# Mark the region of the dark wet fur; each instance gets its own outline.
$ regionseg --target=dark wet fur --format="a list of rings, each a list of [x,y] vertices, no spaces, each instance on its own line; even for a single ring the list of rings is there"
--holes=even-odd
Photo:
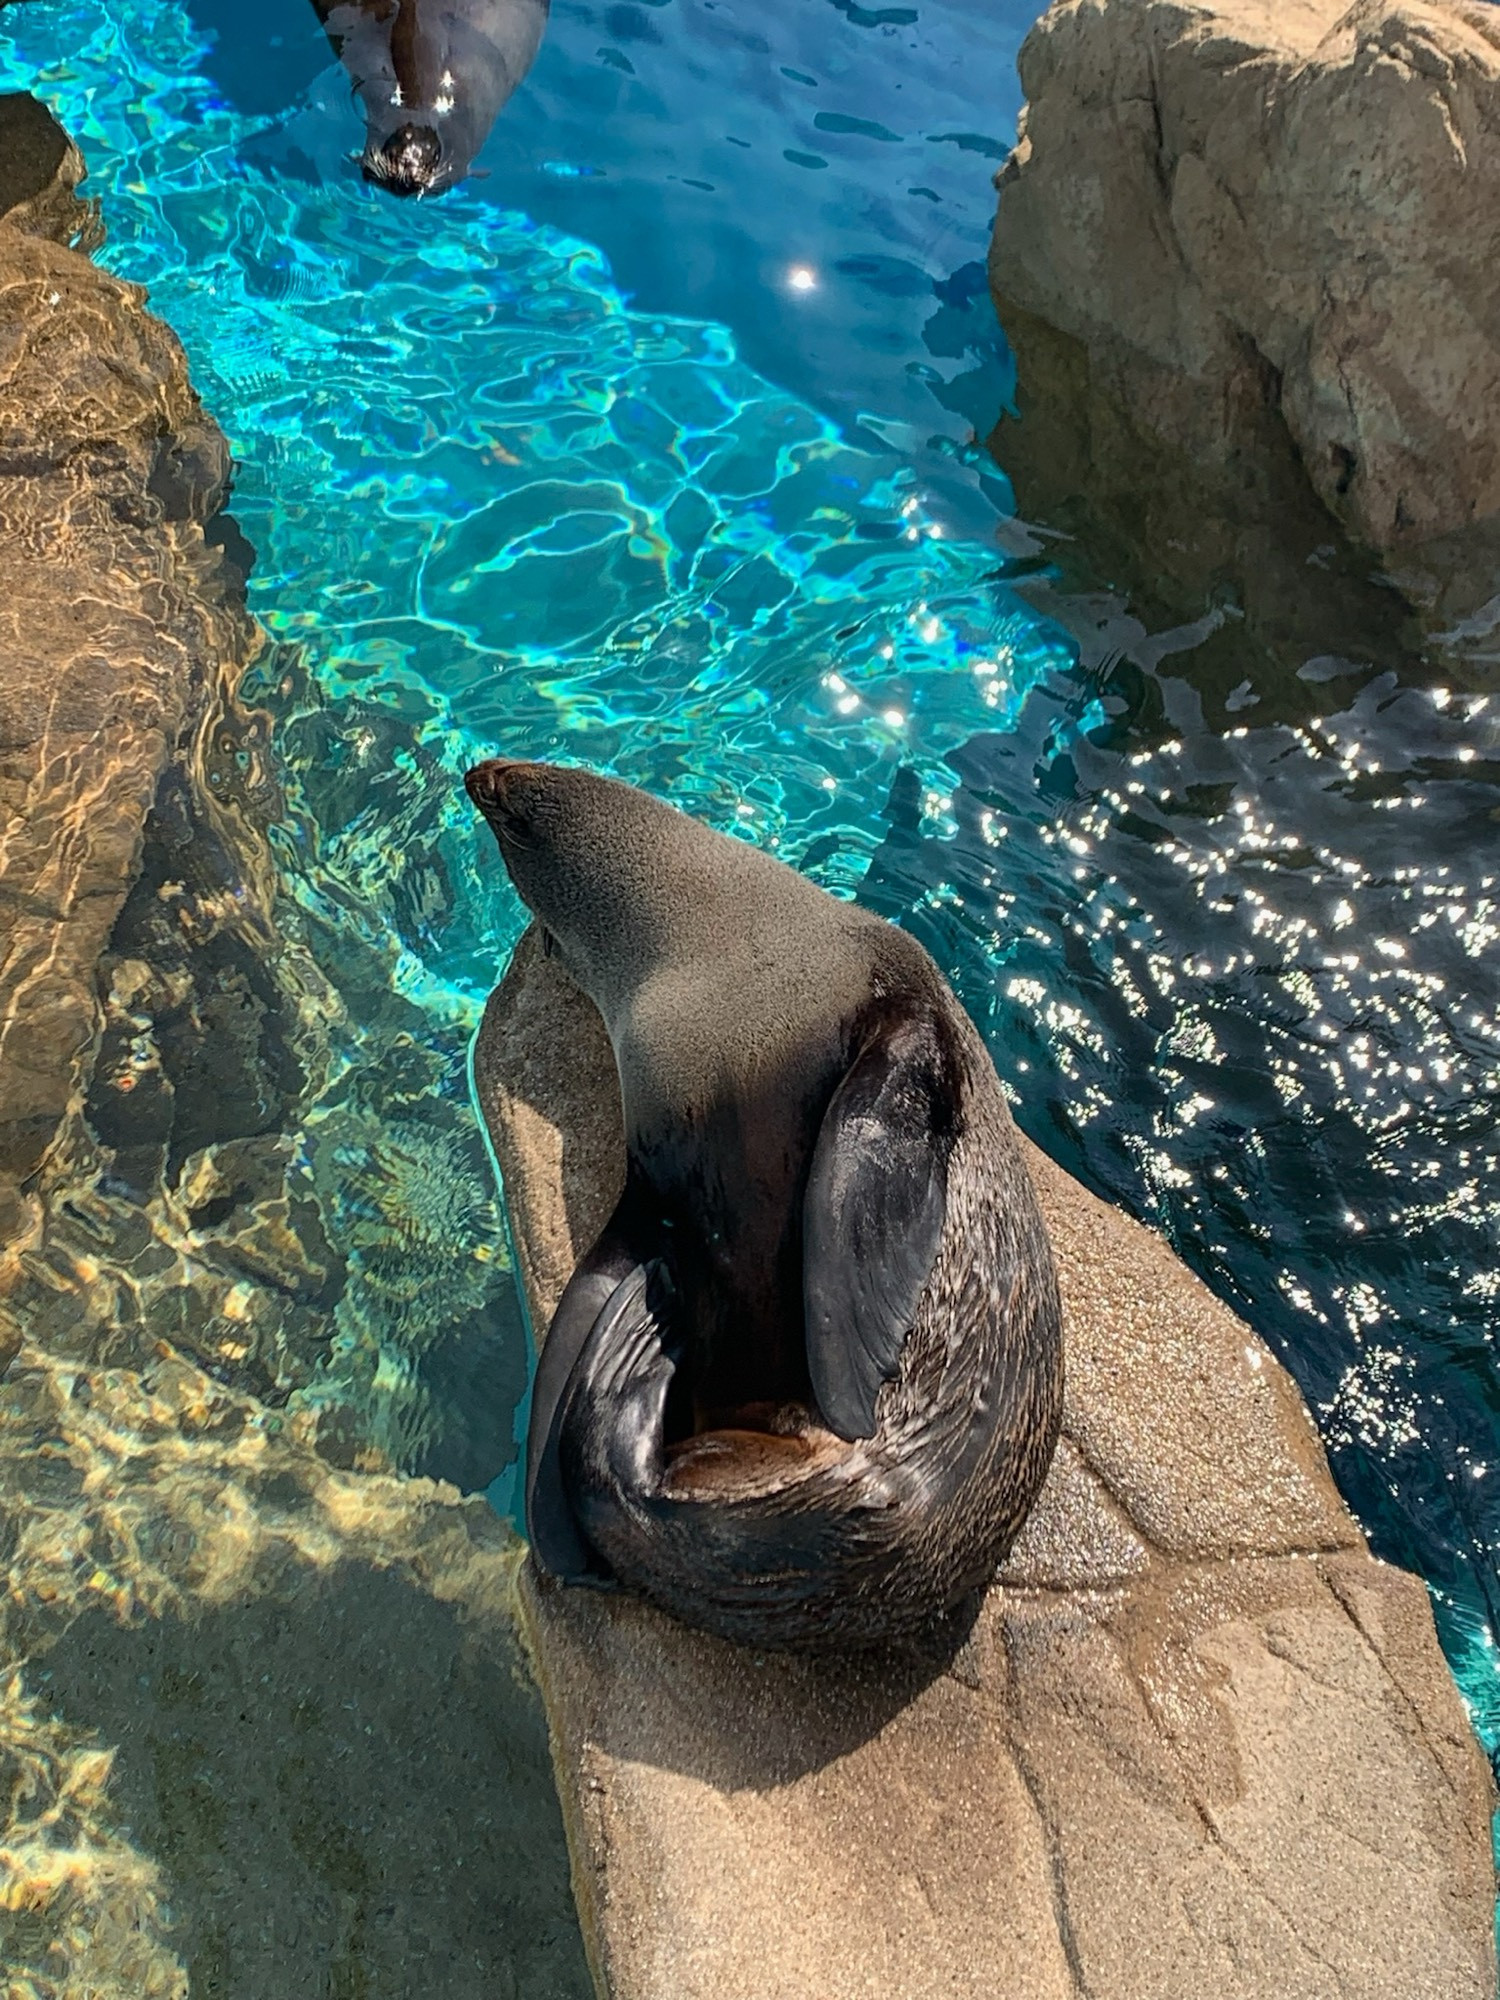
[[[405,125],[378,147],[371,147],[361,156],[361,168],[366,178],[397,195],[418,196],[432,190],[441,162],[441,147],[432,129]]]
[[[367,179],[393,194],[418,197],[442,191],[467,177],[497,115],[523,79],[538,49],[548,11],[548,0],[312,0],[333,46],[349,73],[366,118],[367,135],[359,166]]]
[[[704,1491],[689,1499],[668,1497],[670,1465],[660,1427],[667,1382],[661,1338],[637,1320],[627,1345],[603,1343],[580,1360],[562,1439],[564,1475],[585,1539],[617,1579],[687,1622],[756,1646],[860,1647],[916,1635],[989,1580],[1013,1543],[1049,1467],[1061,1416],[1060,1310],[1050,1250],[1008,1119],[965,1091],[963,1128],[956,1136],[941,1247],[871,1440],[845,1444],[768,1497],[720,1502]],[[970,1399],[979,1383],[986,1389],[986,1408],[976,1414]],[[1000,1278],[999,1309],[989,1302],[990,1280]],[[960,1353],[946,1352],[956,1328]]]
[[[822,1025],[812,1066],[793,1045],[794,1074],[769,1082],[720,1137],[693,1112],[676,1143],[661,1102],[647,1152],[633,1136],[626,1193],[599,1242],[580,1263],[541,1352],[529,1448],[528,1517],[538,1564],[564,1581],[617,1580],[687,1622],[755,1646],[866,1648],[928,1631],[994,1575],[1042,1485],[1059,1430],[1062,1389],[1060,1310],[1051,1252],[998,1080],[980,1038],[926,955],[905,934],[746,862],[745,852],[655,807],[658,818],[581,773],[562,773],[557,796],[536,787],[533,814],[512,810],[482,766],[468,785],[576,977],[589,921],[599,938],[630,871],[619,850],[639,841],[642,896],[670,917],[672,848],[681,840],[700,930],[705,852],[732,913],[747,895],[763,920],[786,904],[784,948],[816,957],[828,939],[865,966],[862,995]],[[842,1436],[826,1421],[811,1386],[814,1331],[802,1312],[806,1266],[847,1181],[857,1230],[867,1200],[878,1225],[847,1279],[861,1306]],[[726,1198],[752,1204],[752,1269],[729,1264],[702,1234],[727,1194],[697,1172],[770,1160]],[[621,826],[598,832],[613,875],[602,915],[595,887],[551,861],[549,842],[578,855],[566,814],[621,805]],[[735,1062],[745,1039],[733,966],[709,977]],[[847,1130],[837,1124],[840,1095],[873,1059],[872,1089],[849,1100]],[[833,1194],[816,1179],[820,1133],[835,1134]],[[914,1199],[886,1209],[887,1173],[912,1178]],[[848,1349],[838,1338],[840,1265],[832,1261],[833,1363]],[[868,1426],[859,1417],[872,1366],[881,1378]],[[593,994],[607,1020],[622,1006],[618,977],[614,994]],[[802,1225],[810,1185],[820,1231],[813,1240]],[[744,1324],[745,1301],[760,1301],[754,1327]],[[738,1308],[713,1289],[730,1281]]]

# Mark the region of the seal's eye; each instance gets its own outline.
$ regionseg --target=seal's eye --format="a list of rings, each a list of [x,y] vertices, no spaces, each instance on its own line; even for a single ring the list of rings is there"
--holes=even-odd
[[[362,163],[366,177],[398,194],[417,195],[431,191],[439,178],[442,166],[442,148],[437,133],[430,127],[404,124],[388,137],[378,151],[367,153]]]
[[[532,788],[525,783],[525,766],[515,760],[489,759],[466,772],[464,783],[471,800],[495,832],[509,843],[521,843],[531,815]]]

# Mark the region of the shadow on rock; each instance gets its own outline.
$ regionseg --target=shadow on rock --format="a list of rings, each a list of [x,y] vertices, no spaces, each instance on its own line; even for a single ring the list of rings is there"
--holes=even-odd
[[[544,1636],[541,1659],[570,1662],[569,1685],[549,1687],[550,1706],[567,1713],[576,1703],[595,1720],[610,1758],[685,1775],[721,1793],[766,1793],[824,1771],[883,1736],[945,1673],[969,1684],[968,1654],[983,1598],[977,1594],[916,1643],[842,1655],[759,1651],[690,1630],[626,1592],[558,1588],[527,1567],[522,1601]],[[705,1712],[720,1718],[712,1734],[702,1730]]]
[[[1273,396],[1244,392],[1226,424],[1236,443],[1220,462],[1198,458],[1172,444],[1150,420],[1149,409],[1096,363],[1084,343],[1002,298],[996,301],[1017,362],[1018,414],[1001,417],[988,442],[1012,482],[1021,515],[1041,528],[1055,581],[1026,593],[1078,635],[1085,651],[1123,651],[1144,671],[1171,654],[1174,671],[1192,680],[1216,726],[1231,727],[1252,707],[1255,721],[1297,723],[1327,708],[1323,682],[1336,674],[1359,684],[1382,672],[1431,681],[1435,671],[1423,663],[1424,618],[1371,553],[1355,544],[1316,497]]]
[[[191,1993],[245,2000],[284,2000],[290,1993],[395,2000],[412,1992],[415,1967],[422,1989],[450,2000],[579,1999],[592,1992],[570,1898],[568,1864],[542,1713],[515,1649],[476,1637],[457,1610],[390,1570],[347,1560],[328,1570],[288,1558],[272,1594],[201,1613],[122,1626],[102,1610],[83,1615],[48,1653],[43,1685],[63,1720],[84,1724],[116,1748],[110,1792],[137,1845],[160,1864],[174,1919],[169,1939],[188,1971]]]

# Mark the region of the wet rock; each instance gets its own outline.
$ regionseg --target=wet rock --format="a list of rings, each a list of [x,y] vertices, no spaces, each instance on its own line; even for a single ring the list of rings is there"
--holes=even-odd
[[[1139,702],[1152,696],[1140,677],[1170,654],[1172,671],[1192,681],[1211,725],[1230,730],[1252,696],[1256,721],[1303,722],[1323,713],[1322,690],[1300,672],[1310,658],[1344,660],[1351,675],[1411,674],[1435,621],[1414,609],[1330,515],[1312,490],[1284,422],[1271,405],[1242,406],[1233,457],[1216,460],[1164,439],[1083,341],[1006,301],[1002,309],[1017,368],[1017,415],[1004,416],[987,441],[1010,479],[1021,516],[1042,529],[1038,551],[1047,571],[1020,584],[1037,609],[1075,633],[1085,658],[1111,683],[1101,691],[1139,719]],[[1481,662],[1466,668],[1458,646],[1441,677],[1455,686],[1480,684],[1488,670]]]
[[[29,233],[91,249],[102,239],[97,204],[79,197],[76,189],[86,174],[82,157],[56,119],[38,100],[25,93],[0,94],[0,219]]]
[[[1288,465],[1299,461],[1323,509],[1359,543],[1384,552],[1407,595],[1447,616],[1494,593],[1500,534],[1500,159],[1488,137],[1500,115],[1500,20],[1483,1],[1306,0],[1293,8],[1252,0],[1055,0],[1024,45],[1021,62],[1027,104],[1020,141],[1004,171],[989,270],[1002,317],[1022,348],[1020,433],[1071,367],[1074,406],[1104,412],[1095,430],[1124,432],[1139,501],[1164,517],[1177,476],[1160,479],[1163,454],[1215,493],[1210,516],[1253,516],[1255,534],[1274,537]],[[1295,528],[1274,578],[1289,578],[1320,542],[1314,519]],[[1176,513],[1189,544],[1202,539],[1187,505]],[[1237,567],[1254,590],[1257,565],[1251,553]]]
[[[1159,2000],[1318,1998],[1488,2000],[1494,1989],[1488,1774],[1439,1651],[1421,1583],[1372,1559],[1337,1494],[1298,1392],[1261,1342],[1146,1230],[1106,1207],[1033,1149],[1028,1154],[1060,1260],[1069,1372],[1063,1443],[1040,1503],[963,1643],[864,1663],[762,1657],[686,1631],[637,1601],[523,1583],[534,1654],[553,1725],[580,1906],[599,1978],[616,2000],[753,1992],[770,2000],[955,1993]],[[612,1058],[594,1010],[528,940],[490,1004],[475,1055],[476,1086],[498,1151],[535,1324],[544,1326],[574,1260],[614,1204],[624,1162]]]
[[[0,1652],[0,1924],[7,1981],[36,2000],[318,1993],[405,1997],[417,1963],[434,1990],[455,1996],[588,1991],[542,1717],[516,1640],[515,1547],[491,1510],[448,1487],[385,1476],[398,1463],[488,1482],[507,1460],[526,1359],[486,1158],[469,1109],[462,1032],[421,1040],[377,946],[341,938],[334,984],[280,894],[268,829],[286,812],[268,716],[240,694],[261,639],[242,602],[249,552],[224,519],[228,447],[193,395],[180,348],[143,298],[81,255],[93,212],[73,196],[82,162],[39,106],[0,104],[0,1061],[0,1363],[21,1349],[0,1389]]]
[[[144,310],[144,294],[97,269],[83,253],[45,234],[82,171],[76,152],[13,98],[3,128],[24,138],[4,156],[18,198],[0,220],[0,633],[7,669],[0,691],[0,905],[6,916],[0,943],[0,1290],[14,1281],[17,1253],[41,1228],[38,1177],[69,1112],[87,1085],[102,1020],[96,970],[139,867],[146,824],[168,765],[230,700],[230,685],[256,642],[253,628],[202,531],[226,491],[228,450],[197,404],[177,341]],[[45,187],[34,185],[49,159],[57,163]]]
[[[408,754],[409,722],[342,716],[361,753],[340,758],[327,705],[288,653],[267,650],[243,603],[249,549],[227,518],[228,446],[193,394],[181,349],[135,289],[100,271],[68,241],[91,215],[73,196],[83,161],[42,106],[22,97],[0,106],[0,583],[6,668],[0,707],[0,1362],[25,1334],[75,1364],[141,1368],[164,1338],[221,1379],[278,1406],[310,1398],[318,1445],[332,1463],[450,1472],[482,1487],[513,1457],[512,1408],[524,1388],[525,1352],[483,1148],[468,1109],[463,1028],[438,1032],[394,987],[391,940],[361,918],[323,923],[281,895],[270,833],[289,816],[285,782],[298,760],[329,771],[314,817],[300,800],[302,839],[367,812],[386,759]],[[378,864],[394,886],[401,933],[421,945],[446,900],[425,842],[392,825]],[[242,693],[252,664],[281,721]]]

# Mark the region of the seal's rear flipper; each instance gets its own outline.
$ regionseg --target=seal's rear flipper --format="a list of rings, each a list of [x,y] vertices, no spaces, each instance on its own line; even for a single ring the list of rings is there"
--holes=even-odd
[[[933,1018],[907,1016],[880,1027],[857,1056],[835,1093],[818,1136],[804,1204],[804,1299],[808,1362],[816,1402],[829,1429],[847,1440],[874,1435],[876,1393],[898,1370],[901,1350],[934,1263],[943,1226],[955,1096],[949,1052]]]
[[[618,1319],[621,1300],[632,1281],[644,1281],[652,1256],[645,1243],[639,1204],[628,1188],[594,1246],[580,1261],[562,1295],[540,1352],[533,1388],[527,1445],[526,1526],[534,1557],[544,1572],[563,1581],[598,1580],[604,1566],[583,1537],[564,1479],[559,1450],[563,1427],[577,1382],[576,1366],[603,1318]]]

